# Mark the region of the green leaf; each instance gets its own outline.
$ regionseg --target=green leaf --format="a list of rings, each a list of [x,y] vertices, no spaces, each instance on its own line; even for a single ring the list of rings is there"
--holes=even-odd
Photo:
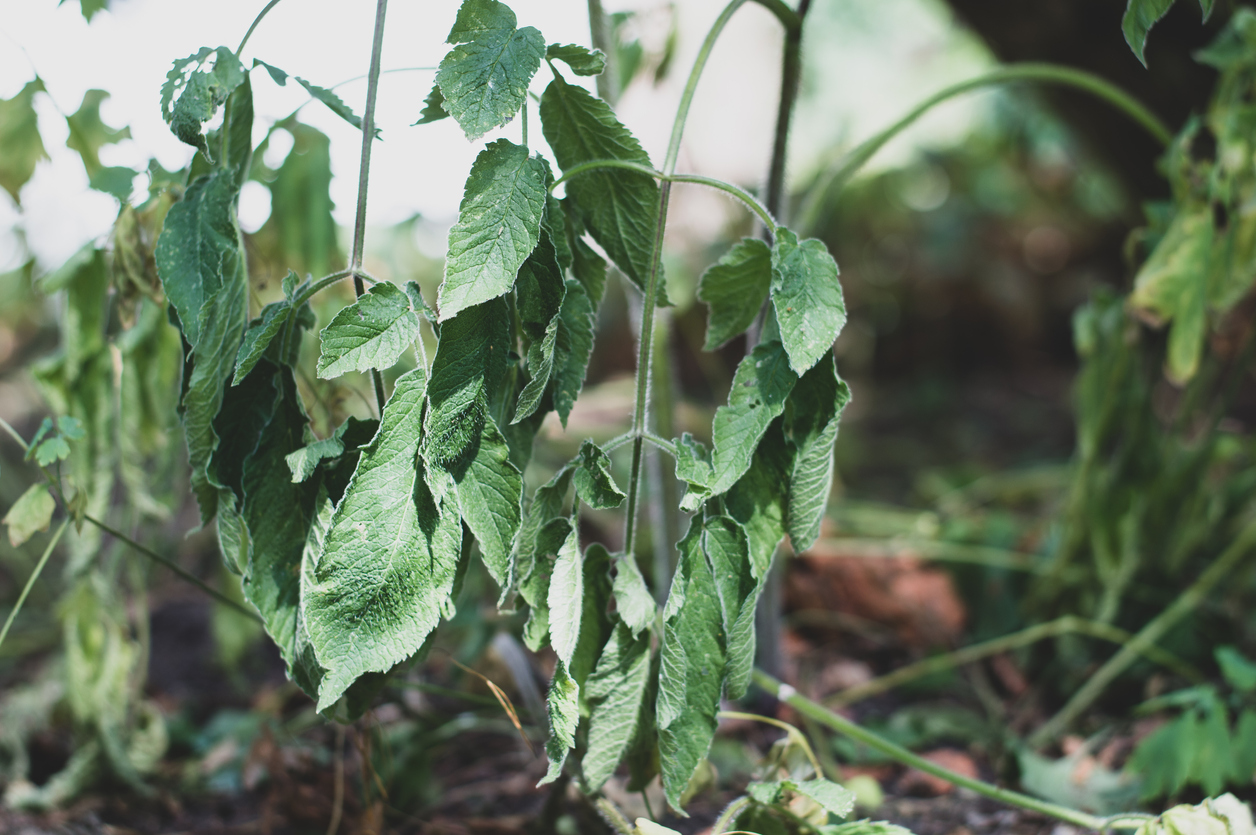
[[[649,687],[650,667],[650,637],[647,633],[638,637],[626,624],[620,623],[615,628],[602,651],[596,667],[585,683],[585,695],[590,707],[588,734],[588,747],[581,764],[587,791],[597,792],[612,775],[633,740]]]
[[[740,698],[748,688],[755,652],[754,612],[766,578],[766,572],[759,572],[751,559],[746,531],[734,520],[726,516],[714,516],[703,521],[702,549],[710,562],[720,605],[725,639],[726,665],[724,672],[725,693],[730,700]]]
[[[657,230],[659,188],[652,176],[622,169],[605,168],[584,172],[566,183],[567,192],[582,215],[592,236],[638,288],[644,291],[653,263],[653,243]],[[557,73],[543,95],[540,108],[543,131],[560,167],[565,171],[581,163],[597,160],[621,160],[652,167],[648,156],[636,139],[615,117],[609,106],[580,87],[569,85]],[[667,303],[661,276],[658,284],[660,303]]]
[[[693,510],[708,496],[723,494],[747,471],[760,440],[773,420],[783,413],[786,400],[798,379],[781,344],[776,341],[758,345],[739,365],[730,390],[728,405],[717,409],[713,422],[713,448],[709,468],[696,453],[692,442],[678,441],[677,474],[692,485],[682,504],[682,509]]]
[[[1234,784],[1249,784],[1256,775],[1256,711],[1248,707],[1239,716],[1233,733],[1232,758],[1230,778]]]
[[[44,84],[38,77],[25,85],[13,98],[6,100],[0,99],[0,185],[8,191],[16,204],[20,205],[20,190],[30,179],[38,162],[48,157],[39,132],[37,115],[33,107],[35,93],[46,92]]]
[[[487,132],[510,121],[525,102],[529,83],[539,67],[545,48],[544,38],[534,27],[516,28],[516,16],[508,6],[495,0],[464,0],[447,40],[454,47],[441,62],[435,79],[442,93],[444,109],[457,120],[469,140],[475,140]]]
[[[849,386],[837,376],[835,363],[830,353],[828,360],[822,360],[800,378],[790,397],[785,416],[785,430],[795,451],[788,483],[788,529],[794,551],[798,554],[812,546],[819,534],[833,480],[834,465],[833,448],[837,436],[841,414],[850,398]]]
[[[756,577],[766,576],[776,548],[786,533],[788,490],[782,491],[782,485],[788,485],[794,456],[782,433],[783,417],[773,422],[763,437],[753,456],[750,468],[734,485],[725,496],[725,507],[729,515],[744,527],[747,534],[750,555]]]
[[[552,373],[554,355],[560,323],[561,306],[565,295],[564,279],[551,236],[543,225],[538,245],[523,263],[515,282],[516,305],[521,328],[531,343],[528,348],[527,360],[528,382],[517,398],[512,425],[517,424],[533,415],[541,403]]]
[[[530,607],[529,618],[525,625],[523,636],[527,646],[535,652],[549,642],[549,615],[548,592],[558,554],[571,532],[571,522],[565,518],[554,518],[542,527],[535,540],[534,552],[528,573],[519,572],[524,578],[520,585],[520,594]]]
[[[425,106],[421,111],[419,120],[415,122],[412,126],[431,123],[447,118],[449,114],[444,107],[444,98],[438,84],[434,84],[431,91],[424,101]]]
[[[289,297],[266,305],[259,316],[248,324],[236,356],[235,371],[231,385],[238,385],[249,374],[266,351],[273,339],[288,322],[292,314],[294,297]],[[295,274],[289,271],[289,278],[295,278]]]
[[[1225,786],[1231,766],[1231,741],[1228,717],[1228,712],[1222,703],[1216,701],[1208,710],[1200,729],[1202,733],[1196,739],[1195,757],[1191,766],[1192,780],[1201,786],[1206,796],[1216,797]]]
[[[578,209],[570,197],[558,202],[564,207],[562,212],[565,222],[565,235],[568,249],[571,254],[570,268],[573,276],[584,288],[594,308],[598,306],[604,293],[608,264],[584,239],[585,228]]]
[[[107,169],[100,163],[99,150],[103,145],[117,143],[132,136],[128,127],[113,129],[104,124],[100,115],[100,104],[111,95],[103,90],[91,89],[86,92],[78,110],[66,118],[69,129],[69,136],[66,142],[67,147],[79,153],[93,188],[112,193],[111,189],[100,186],[121,186],[121,179],[125,177],[125,193],[119,199],[124,201],[130,195],[132,179],[136,173],[126,168]],[[106,171],[115,172],[118,178],[117,182],[110,182],[112,176],[106,173],[98,181],[97,177]]]
[[[902,826],[884,821],[872,821],[867,819],[820,827],[821,835],[913,835],[910,830]]]
[[[213,118],[218,108],[236,88],[246,80],[246,72],[236,56],[226,47],[213,48],[203,47],[197,53],[175,62],[161,90],[161,103],[162,115],[174,134],[180,141],[198,148],[209,162],[214,162],[201,127]],[[212,68],[205,70],[213,56]]]
[[[279,264],[304,274],[325,275],[344,260],[337,239],[337,229],[332,213],[334,206],[331,196],[330,140],[325,134],[290,117],[275,125],[286,130],[293,138],[292,148],[276,172],[261,177],[271,194],[271,215],[255,236],[261,249],[272,253]]]
[[[222,402],[224,383],[233,372],[236,354],[244,331],[248,304],[248,283],[242,237],[234,217],[238,190],[231,170],[223,170],[191,183],[182,201],[169,209],[155,252],[156,266],[167,297],[175,308],[184,336],[191,347],[192,371],[186,378],[182,407],[193,489],[200,505],[203,523],[213,517],[217,504],[217,489],[210,484],[205,469],[219,441],[211,426]]]
[[[616,560],[616,571],[613,588],[617,614],[634,637],[650,627],[656,614],[656,606],[638,566],[632,556],[624,555]]]
[[[582,569],[583,589],[581,596],[582,611],[578,638],[569,670],[570,675],[583,687],[594,670],[604,647],[609,640],[614,628],[614,621],[607,615],[613,598],[613,589],[610,573],[612,558],[604,545],[594,542],[585,550]]]
[[[1195,755],[1195,740],[1199,731],[1195,712],[1191,711],[1162,726],[1141,742],[1130,757],[1126,768],[1142,777],[1141,797],[1147,799],[1176,794],[1185,786],[1190,777],[1190,771]]]
[[[704,350],[715,350],[751,326],[767,298],[772,279],[772,249],[760,239],[744,238],[703,274],[698,284],[697,297],[709,306],[708,324]]]
[[[300,600],[308,599],[315,581],[315,570],[334,511],[334,503],[324,490],[320,490],[315,501],[316,512],[310,523],[303,546],[300,571],[299,590]],[[290,676],[309,697],[317,699],[318,690],[325,672],[319,663],[306,626],[304,613],[299,606],[297,615],[295,645],[297,662],[291,668]]]
[[[584,582],[583,575],[583,558],[579,548],[578,533],[573,525],[558,554],[548,589],[547,600],[549,612],[550,640],[552,646],[562,664],[570,668],[579,637],[583,605]]]
[[[772,276],[771,293],[782,341],[789,356],[791,366],[799,376],[813,366],[818,359],[829,351],[847,319],[836,263],[820,240],[809,239],[799,243],[795,234],[788,229],[778,228],[771,254]]]
[[[38,483],[28,488],[9,509],[0,523],[7,525],[9,542],[15,548],[25,543],[35,532],[48,530],[56,503],[45,485]]]
[[[378,433],[364,452],[342,501],[336,508],[303,605],[307,631],[320,663],[327,671],[319,690],[318,710],[329,708],[364,672],[383,672],[416,652],[436,625],[452,587],[461,552],[462,525],[451,508],[436,503],[416,466],[426,383],[421,367],[401,376],[385,409]]]
[[[55,436],[47,439],[34,448],[34,457],[40,466],[47,467],[58,461],[67,459],[71,452],[70,448],[66,440],[60,436]]]
[[[596,311],[584,287],[577,281],[569,279],[566,283],[566,290],[560,314],[551,373],[554,407],[564,427],[582,388],[593,349]]]
[[[1173,321],[1169,339],[1167,365],[1168,375],[1176,382],[1183,383],[1195,375],[1202,355],[1206,329],[1206,301],[1208,268],[1214,233],[1213,214],[1210,206],[1202,204],[1182,208],[1174,218],[1164,236],[1138,272],[1128,304],[1136,311],[1156,323]]]
[[[444,281],[439,292],[440,319],[443,323],[466,308],[508,293],[522,264],[539,242],[541,219],[545,204],[548,167],[540,156],[528,156],[528,149],[502,139],[488,145],[477,158],[467,179],[458,222],[450,229]]]
[[[793,789],[814,801],[830,813],[842,818],[848,817],[853,810],[856,798],[854,793],[838,784],[823,778],[819,778],[793,783]]]
[[[546,743],[546,751],[549,762],[548,771],[538,786],[552,782],[561,774],[568,752],[575,744],[575,733],[580,719],[579,702],[579,686],[568,674],[563,662],[559,661],[555,669],[547,700],[547,711],[549,722],[549,736]]]
[[[1164,16],[1175,0],[1129,0],[1122,22],[1122,29],[1127,43],[1143,66],[1148,66],[1144,54],[1147,37],[1152,26]]]
[[[57,417],[56,426],[58,433],[68,440],[78,441],[86,438],[86,432],[81,421],[73,416],[65,415]]]
[[[300,660],[297,632],[300,615],[300,576],[303,553],[311,524],[316,514],[319,486],[316,482],[294,483],[289,476],[285,455],[302,446],[309,420],[303,407],[292,370],[286,367],[269,366],[279,388],[274,410],[258,441],[256,451],[245,460],[241,481],[243,504],[240,514],[248,528],[251,544],[249,563],[243,577],[242,588],[245,597],[263,617],[266,630],[278,647],[292,677]]]
[[[565,498],[572,479],[571,467],[564,467],[557,472],[550,481],[538,488],[529,504],[516,539],[512,557],[520,583],[526,583],[533,574],[535,560],[544,553],[539,538],[543,528],[554,520],[563,517]],[[526,602],[533,606],[545,601],[529,594],[525,584],[522,588]],[[554,554],[566,538],[565,532],[560,543],[554,547]]]
[[[312,477],[320,461],[337,458],[343,454],[347,448],[352,449],[369,442],[378,427],[378,422],[373,420],[362,420],[350,415],[335,431],[332,436],[314,442],[301,447],[288,454],[285,459],[293,483],[303,482]]]
[[[673,580],[665,610],[656,713],[659,732],[660,758],[664,791],[671,806],[682,815],[681,795],[709,749],[716,728],[722,675],[726,663],[721,638],[721,615],[715,583],[709,564],[701,548],[701,520],[695,517],[686,536],[678,545],[680,562]]]
[[[294,80],[307,90],[310,94],[359,131],[363,130],[361,119],[333,91],[313,84],[299,77],[291,76]],[[289,76],[286,72],[265,62],[255,59],[254,66],[262,66],[267,70],[271,78],[280,86],[286,86],[286,82]],[[374,132],[378,138],[379,132],[377,128]]]
[[[548,61],[560,60],[566,63],[578,76],[595,76],[600,74],[604,71],[606,62],[604,54],[598,50],[591,50],[583,46],[575,44],[561,45],[556,43],[548,45],[545,56]]]
[[[138,172],[132,169],[121,166],[102,167],[89,177],[89,186],[98,191],[111,195],[121,203],[126,204],[133,190],[133,182]]]
[[[1214,655],[1216,660],[1226,681],[1236,690],[1243,693],[1250,693],[1256,690],[1256,664],[1247,658],[1232,646],[1227,645],[1215,648]]]
[[[460,315],[442,325],[439,344],[432,366],[429,394],[430,407],[425,423],[423,456],[431,463],[451,464],[461,459],[481,433],[488,416],[490,396],[501,385],[506,373],[508,358],[513,346],[510,336],[510,315],[503,299],[495,299],[463,311]]]
[[[625,495],[615,482],[610,470],[611,461],[608,455],[593,441],[587,439],[582,443],[578,456],[578,462],[574,474],[574,482],[577,495],[590,507],[596,509],[614,509],[624,502]]]
[[[411,309],[409,297],[403,290],[388,282],[378,282],[352,304],[342,309],[320,333],[322,348],[317,367],[317,375],[324,379],[332,379],[350,371],[384,370],[391,367],[419,336],[419,320]]]
[[[490,574],[505,593],[512,584],[512,546],[521,524],[522,474],[509,459],[509,447],[497,426],[490,417],[485,423],[481,435],[475,438],[463,458],[448,469],[456,486],[456,499],[462,518],[479,543],[484,563]]]
[[[85,20],[90,22],[95,13],[107,9],[109,0],[80,0],[80,10]],[[59,0],[58,6],[63,5],[70,0]]]

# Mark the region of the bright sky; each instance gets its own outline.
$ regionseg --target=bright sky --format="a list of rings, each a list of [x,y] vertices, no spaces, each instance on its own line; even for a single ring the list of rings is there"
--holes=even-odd
[[[5,194],[0,194],[0,271],[13,268],[33,251],[42,270],[52,269],[88,240],[106,234],[117,211],[113,198],[90,190],[79,157],[65,146],[66,126],[58,112],[73,113],[90,87],[110,91],[101,116],[110,127],[130,126],[133,139],[102,149],[102,163],[144,169],[150,156],[170,170],[185,166],[194,151],[171,136],[159,113],[159,89],[172,63],[204,46],[236,46],[262,3],[258,0],[115,0],[87,26],[75,1],[29,0],[10,4],[0,25],[0,98],[10,98],[38,71],[49,91],[36,99],[44,143],[50,155],[23,190],[21,214]],[[791,168],[795,178],[806,175],[839,144],[866,137],[945,84],[980,72],[990,59],[955,32],[938,0],[825,0],[813,6],[806,54],[810,69],[798,113]],[[765,10],[750,2],[735,15],[711,58],[689,120],[679,169],[757,187],[766,171],[779,81],[780,28]],[[419,213],[443,230],[454,221],[468,167],[485,141],[468,143],[452,120],[411,128],[433,83],[431,70],[384,74],[376,119],[384,140],[373,149],[370,224],[393,224]],[[369,60],[374,8],[373,0],[284,0],[263,21],[244,50],[246,63],[257,57],[325,87],[365,73]],[[677,100],[699,44],[725,0],[684,0],[675,6],[680,37],[673,73],[658,87],[643,79],[626,92],[617,111],[657,162],[662,157]],[[457,9],[455,0],[419,3],[396,0],[389,5],[383,68],[434,67],[448,48],[443,42]],[[361,141],[354,130],[317,102],[302,110],[302,118],[330,135],[337,222],[351,225]],[[547,41],[588,43],[587,5],[583,0],[510,0],[521,24],[539,27]],[[965,135],[982,111],[977,99],[947,106],[879,159],[883,165],[904,160],[918,144],[947,144]],[[294,82],[278,88],[263,71],[253,73],[257,138],[308,98]],[[680,198],[674,218],[697,234],[715,234],[732,208],[708,194]],[[631,8],[647,12],[644,38],[665,38],[668,3],[657,0],[607,0],[608,11]],[[242,195],[241,223],[247,230],[259,227],[269,212],[267,190],[256,183]],[[366,82],[357,80],[336,91],[360,115]],[[498,133],[519,142],[517,122]],[[538,93],[549,80],[543,68],[532,85]],[[543,143],[536,121],[529,135],[534,147]]]

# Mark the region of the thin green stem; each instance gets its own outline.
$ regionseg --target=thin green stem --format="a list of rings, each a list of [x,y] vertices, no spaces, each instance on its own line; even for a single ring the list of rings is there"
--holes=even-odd
[[[797,98],[801,73],[801,54],[802,24],[811,0],[800,0],[798,11],[792,14],[794,19],[792,25],[781,18],[786,28],[782,57],[781,85],[772,154],[770,161],[766,192],[766,205],[769,212],[780,217],[783,202],[788,139],[793,109]],[[764,234],[770,236],[774,230],[769,226],[764,229]],[[771,9],[770,2],[763,4]],[[748,340],[748,349],[753,346]]]
[[[796,710],[823,725],[887,756],[900,763],[940,778],[985,797],[1014,806],[1049,816],[1080,827],[1097,830],[1117,825],[1116,821],[1095,816],[1009,790],[954,772],[893,743],[808,699],[770,675],[756,669],[752,674],[753,682]]]
[[[618,77],[614,50],[610,44],[611,34],[601,0],[587,0],[591,42],[594,48],[603,53],[605,64],[603,72],[597,75],[595,80],[597,96],[613,106],[618,98]]]
[[[4,419],[0,417],[0,427],[16,441],[20,446],[24,453],[29,451],[29,445],[19,433]]]
[[[681,141],[690,108],[699,81],[714,46],[727,23],[745,0],[731,0],[713,24],[701,46],[679,102],[662,170],[669,174],[673,173],[677,163]]]
[[[773,726],[785,731],[793,741],[801,747],[808,758],[817,776],[822,778],[824,774],[822,767],[805,735],[796,727],[780,720],[770,717],[742,712],[722,710],[717,713],[717,718],[734,719],[738,720],[759,722]]]
[[[720,814],[711,830],[712,835],[726,835],[734,830],[728,829],[739,815],[750,805],[751,799],[747,796],[742,796],[733,800]]]
[[[22,608],[27,597],[43,570],[57,544],[64,533],[70,520],[68,516],[62,522],[47,545],[41,557],[20,594],[3,627],[0,631],[0,645],[1,647],[18,613]]]
[[[775,230],[777,225],[771,212],[751,194],[738,186],[719,180],[699,175],[668,174],[638,163],[609,159],[588,161],[571,167],[551,185],[551,191],[559,185],[581,174],[605,168],[615,168],[635,171],[655,178],[666,183],[680,183],[702,185],[722,191],[735,197],[742,202],[759,217],[770,230]]]
[[[370,163],[374,131],[374,117],[378,91],[385,18],[388,0],[377,0],[367,95],[362,120],[362,144],[350,270],[354,272],[355,295],[361,297],[365,291],[362,279],[358,273],[362,268],[364,250]],[[378,414],[382,417],[386,399],[382,377],[378,369],[372,369],[372,378],[377,404]]]
[[[1042,640],[1067,634],[1079,633],[1118,644],[1125,644],[1133,638],[1131,634],[1115,626],[1066,615],[1054,621],[1033,626],[1021,631],[912,663],[887,674],[841,691],[824,701],[829,708],[839,709],[899,687],[908,682],[1038,642]],[[1142,654],[1150,660],[1168,668],[1194,682],[1202,681],[1203,677],[1198,671],[1175,655],[1152,645],[1142,648]]]
[[[953,97],[986,87],[1021,81],[1033,81],[1074,87],[1105,100],[1131,117],[1158,141],[1167,146],[1172,141],[1172,131],[1146,107],[1123,90],[1097,75],[1070,67],[1041,63],[1023,63],[1000,68],[981,76],[952,85],[927,98],[897,122],[862,143],[841,159],[838,165],[811,190],[798,217],[797,225],[801,233],[810,233],[831,195],[838,195],[856,172],[866,163],[890,140],[935,106]]]
[[[676,446],[671,442],[654,433],[647,431],[642,434],[642,438],[659,449],[669,453],[674,459],[676,456]]]
[[[802,24],[802,20],[808,0],[804,0],[800,5],[800,12],[796,12],[781,0],[754,0],[760,5],[776,16],[787,32],[800,28]]]
[[[635,435],[630,429],[630,431],[620,435],[602,445],[603,452],[609,452],[625,445],[634,440]]]
[[[113,527],[91,516],[85,514],[82,518],[130,547],[151,560],[169,569],[182,579],[195,586],[218,602],[259,623],[264,623],[263,619],[255,612],[245,607],[207,584],[174,562],[139,543]]]
[[[1244,527],[1231,545],[1188,587],[1159,615],[1147,624],[1095,673],[1086,682],[1055,716],[1037,730],[1029,739],[1029,745],[1036,747],[1045,746],[1064,732],[1077,716],[1089,707],[1119,675],[1123,673],[1133,662],[1183,618],[1200,605],[1219,582],[1231,575],[1256,544],[1256,520]]]
[[[244,35],[235,53],[238,58],[254,31],[262,20],[281,0],[270,0],[255,18]]]

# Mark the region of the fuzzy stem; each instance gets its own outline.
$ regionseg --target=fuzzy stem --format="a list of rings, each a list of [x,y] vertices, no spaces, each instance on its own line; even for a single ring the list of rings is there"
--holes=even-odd
[[[854,175],[880,148],[936,105],[956,96],[985,87],[1020,81],[1033,81],[1075,87],[1105,100],[1131,117],[1158,141],[1166,145],[1172,140],[1172,132],[1158,117],[1126,92],[1097,75],[1069,67],[1043,63],[1023,63],[1000,68],[981,76],[952,85],[927,98],[897,122],[862,143],[845,156],[829,175],[812,188],[799,214],[797,225],[801,233],[810,233],[827,203],[829,193],[839,193]]]
[[[380,66],[385,18],[388,0],[377,0],[367,95],[362,121],[362,144],[350,271],[354,273],[355,296],[361,297],[365,291],[362,279],[359,273],[363,264],[370,162],[374,129],[374,119],[380,72]],[[378,369],[372,369],[372,377],[379,416],[382,416],[386,400],[382,376]]]
[[[731,0],[713,24],[700,48],[678,106],[663,167],[663,171],[670,175],[674,173],[679,153],[680,145],[689,111],[700,78],[714,46],[728,21],[745,0]]]
[[[1102,818],[1012,791],[954,772],[901,747],[854,723],[797,693],[794,689],[756,668],[752,674],[753,681],[760,687],[806,716],[903,764],[940,778],[988,798],[1052,817],[1080,827],[1097,830],[1119,825],[1119,821]],[[1130,829],[1140,824],[1131,823]]]
[[[782,60],[781,86],[773,147],[766,190],[766,207],[771,214],[780,218],[783,199],[788,137],[793,111],[797,98],[801,73],[801,54],[802,24],[810,4],[810,0],[800,0],[795,22],[786,28]],[[773,230],[769,227],[764,233],[770,235]]]
[[[0,645],[2,645],[17,615],[22,608],[28,595],[41,574],[53,551],[67,528],[69,521],[69,516],[62,522],[49,542],[8,616],[0,633]]]
[[[1141,655],[1182,619],[1202,603],[1218,582],[1231,575],[1256,544],[1256,520],[1243,528],[1233,543],[1187,588],[1159,615],[1147,624],[1111,658],[1091,676],[1058,713],[1036,731],[1029,739],[1030,746],[1040,747],[1049,743],[1059,736],[1081,712],[1085,710],[1100,696],[1110,683],[1122,673]]]

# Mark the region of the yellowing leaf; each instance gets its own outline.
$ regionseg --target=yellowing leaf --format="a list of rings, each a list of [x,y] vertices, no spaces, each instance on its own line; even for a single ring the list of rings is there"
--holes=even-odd
[[[1,522],[9,526],[9,542],[14,548],[23,545],[35,532],[48,530],[55,507],[55,503],[46,486],[41,483],[31,486],[10,508]]]

